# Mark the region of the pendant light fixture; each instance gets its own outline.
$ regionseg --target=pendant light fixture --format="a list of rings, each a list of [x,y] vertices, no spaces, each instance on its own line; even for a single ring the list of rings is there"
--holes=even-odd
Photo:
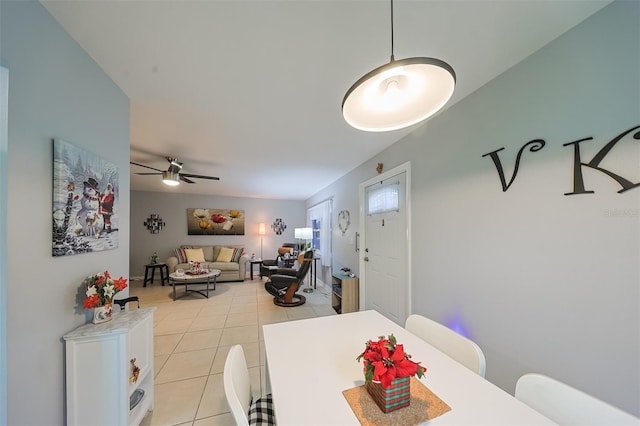
[[[396,61],[394,55],[393,0],[391,0],[391,55],[390,62],[371,71],[359,79],[347,92],[342,103],[343,118],[353,127],[365,131],[378,132],[395,130],[407,127],[422,121],[436,113],[446,104],[453,94],[456,78],[453,68],[445,62],[438,59],[422,57],[414,57]]]

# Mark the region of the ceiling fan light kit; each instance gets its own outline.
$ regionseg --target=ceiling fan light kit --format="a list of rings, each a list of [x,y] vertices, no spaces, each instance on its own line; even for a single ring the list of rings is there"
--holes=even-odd
[[[407,127],[422,121],[438,112],[450,99],[455,88],[456,76],[452,67],[442,60],[424,57],[414,57],[396,61],[393,52],[393,0],[391,0],[391,58],[390,62],[367,73],[349,88],[342,102],[343,117],[349,125],[360,130],[378,132],[395,130]]]
[[[175,186],[179,185],[179,180],[178,175],[177,173],[173,173],[170,171],[163,171],[162,174],[162,180],[164,184],[171,186]]]

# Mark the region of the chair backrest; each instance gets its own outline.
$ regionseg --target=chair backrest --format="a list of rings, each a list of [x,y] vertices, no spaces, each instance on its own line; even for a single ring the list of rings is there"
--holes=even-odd
[[[126,303],[133,302],[133,301],[137,302],[137,307],[140,308],[139,296],[132,296],[127,298],[121,299],[112,299],[114,304],[115,303],[119,305],[121,310],[125,310]]]
[[[476,343],[443,325],[421,315],[413,314],[408,317],[405,323],[405,329],[416,335],[441,351],[445,353],[484,378],[486,367],[486,360],[482,351]]]
[[[311,264],[314,254],[313,250],[307,250],[302,257],[299,256],[300,263],[301,263],[296,275],[296,277],[299,281],[303,280],[310,268]]]
[[[242,426],[248,425],[248,413],[252,398],[251,391],[250,377],[243,349],[241,345],[234,345],[229,350],[225,363],[223,376],[223,380],[225,395],[232,414],[237,425]]]
[[[560,425],[640,425],[640,419],[633,416],[607,403],[557,380],[540,374],[530,373],[522,376],[517,382],[515,392],[515,397],[550,419]]]

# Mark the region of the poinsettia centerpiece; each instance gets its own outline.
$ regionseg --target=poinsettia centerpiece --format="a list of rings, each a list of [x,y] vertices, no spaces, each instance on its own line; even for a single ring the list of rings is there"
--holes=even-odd
[[[386,337],[380,336],[377,341],[368,340],[365,350],[356,358],[358,362],[364,359],[364,365],[365,381],[368,383],[373,381],[378,382],[385,388],[389,387],[393,380],[417,375],[418,378],[422,378],[427,369],[411,359],[411,355],[405,353],[403,344],[398,344],[393,334]]]

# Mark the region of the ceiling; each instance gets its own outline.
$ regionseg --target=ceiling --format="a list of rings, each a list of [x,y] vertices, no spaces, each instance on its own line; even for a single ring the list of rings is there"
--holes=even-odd
[[[280,199],[306,199],[418,127],[383,133],[367,133],[349,127],[341,116],[341,102],[346,91],[359,77],[390,60],[390,5],[388,1],[269,0],[257,1],[201,1],[172,0],[112,1],[42,0],[43,5],[130,99],[130,128],[131,160],[162,170],[169,168],[165,156],[174,156],[184,163],[184,173],[220,176],[220,181],[193,179],[198,183],[167,187],[158,176],[139,176],[134,173],[151,171],[135,166],[131,166],[131,190],[137,190]],[[450,64],[457,73],[457,87],[448,108],[610,2],[606,0],[530,0],[408,1],[398,0],[394,2],[395,59],[419,56],[439,58]]]

